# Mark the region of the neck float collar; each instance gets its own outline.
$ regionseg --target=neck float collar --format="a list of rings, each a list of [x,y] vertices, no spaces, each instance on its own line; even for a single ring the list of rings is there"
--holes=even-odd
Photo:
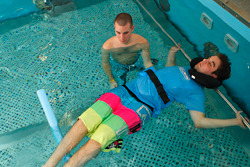
[[[222,83],[221,81],[216,78],[213,77],[196,71],[194,68],[195,65],[203,60],[203,58],[199,57],[192,59],[190,63],[191,69],[188,70],[189,73],[191,77],[194,81],[202,86],[207,87],[205,88],[213,89],[219,87]]]

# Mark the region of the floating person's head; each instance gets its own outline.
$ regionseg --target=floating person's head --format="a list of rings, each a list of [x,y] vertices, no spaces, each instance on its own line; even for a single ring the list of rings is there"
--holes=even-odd
[[[231,63],[229,61],[228,57],[224,54],[220,53],[220,54],[213,56],[209,57],[208,59],[204,59],[195,65],[194,68],[196,71],[213,77],[214,78],[216,78],[221,81],[229,78],[231,73],[231,66],[230,68]]]
[[[203,86],[210,89],[219,87],[222,83],[222,81],[229,78],[231,74],[231,66],[230,68],[231,63],[229,61],[228,57],[224,54],[219,54],[211,57],[207,59],[205,59],[201,57],[194,58],[190,63],[191,69],[188,70],[191,77],[194,81]]]
[[[224,54],[220,53],[216,55],[220,60],[221,61],[220,65],[217,69],[217,70],[212,73],[216,75],[217,75],[217,79],[221,80],[222,81],[227,79],[230,78],[231,74],[231,64],[228,57]]]

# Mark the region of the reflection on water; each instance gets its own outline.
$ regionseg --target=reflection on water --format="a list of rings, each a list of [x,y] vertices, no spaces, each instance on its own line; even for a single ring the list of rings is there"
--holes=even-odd
[[[77,120],[77,118],[88,108],[86,107],[80,106],[82,107],[75,107],[68,111],[63,114],[58,123],[59,126],[63,134],[65,134],[74,124]]]

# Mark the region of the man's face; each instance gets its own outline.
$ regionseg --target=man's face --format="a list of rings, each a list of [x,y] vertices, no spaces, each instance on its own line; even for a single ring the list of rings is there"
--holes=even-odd
[[[211,76],[215,78],[216,78],[218,77],[214,74],[212,74],[213,72],[217,70],[220,65],[221,61],[218,56],[212,56],[207,59],[202,59],[204,60],[195,65],[194,69],[198,72]]]
[[[115,27],[115,31],[116,35],[121,43],[126,44],[129,42],[131,35],[134,29],[134,26],[131,27],[130,23],[128,23],[124,26],[120,26],[117,22],[115,22],[114,27]]]

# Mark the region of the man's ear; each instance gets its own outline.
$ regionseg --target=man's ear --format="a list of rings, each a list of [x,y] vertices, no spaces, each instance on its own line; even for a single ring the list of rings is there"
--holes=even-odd
[[[134,26],[136,25],[133,25],[131,28],[133,33],[134,30]]]

